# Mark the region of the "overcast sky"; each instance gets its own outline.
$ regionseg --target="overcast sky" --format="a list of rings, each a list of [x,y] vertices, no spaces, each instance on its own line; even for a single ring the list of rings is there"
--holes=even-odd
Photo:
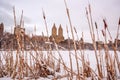
[[[44,9],[46,15],[46,19],[49,31],[49,35],[51,35],[51,29],[54,23],[55,23],[57,28],[58,28],[60,24],[62,25],[65,38],[67,37],[66,28],[66,24],[69,28],[69,25],[65,7],[64,0],[0,0],[0,22],[3,22],[5,26],[5,31],[11,31],[11,27],[14,28],[13,12],[12,7],[15,6],[16,10],[17,24],[19,24],[19,22],[22,10],[24,11],[24,22],[27,34],[29,33],[32,34],[32,33],[34,34],[33,30],[35,25],[37,29],[37,34],[41,36],[42,32],[46,35],[46,33],[44,21],[42,15],[42,9]],[[105,18],[107,22],[113,38],[115,38],[116,33],[118,24],[118,22],[120,15],[120,0],[66,0],[69,10],[71,18],[72,23],[74,27],[76,27],[78,34],[78,36],[80,39],[82,31],[84,33],[84,37],[85,41],[89,41],[91,40],[90,37],[89,28],[86,17],[85,11],[85,7],[87,7],[90,2],[92,9],[93,21],[96,21],[98,24],[99,34],[101,35],[101,31],[103,28],[103,24],[102,19]],[[101,36],[101,41],[103,37]],[[70,28],[69,29],[70,31]],[[71,36],[71,33],[70,34]]]

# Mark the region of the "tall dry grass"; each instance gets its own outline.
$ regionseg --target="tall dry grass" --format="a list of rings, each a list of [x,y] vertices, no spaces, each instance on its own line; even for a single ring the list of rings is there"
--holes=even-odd
[[[105,58],[102,54],[101,49],[102,46],[98,44],[98,49],[96,46],[96,40],[99,41],[100,41],[100,37],[98,29],[99,27],[96,22],[94,23],[92,13],[92,9],[89,3],[88,7],[86,9],[86,17],[88,21],[88,26],[89,28],[93,46],[96,60],[97,71],[93,70],[90,65],[91,64],[90,60],[85,58],[85,54],[84,43],[85,45],[84,38],[83,34],[82,32],[82,37],[83,41],[82,42],[78,42],[80,41],[76,28],[74,27],[73,26],[71,21],[69,9],[68,9],[66,0],[64,0],[67,18],[68,18],[70,29],[71,30],[70,33],[67,26],[66,26],[68,41],[68,48],[69,56],[70,66],[67,66],[61,54],[59,48],[60,47],[64,50],[66,49],[56,43],[54,37],[53,39],[53,43],[50,42],[49,37],[48,31],[47,20],[44,10],[42,8],[43,14],[43,18],[47,35],[47,42],[49,43],[48,46],[49,46],[47,50],[47,56],[44,56],[44,53],[42,49],[40,51],[38,48],[39,45],[38,45],[36,40],[36,44],[33,44],[31,40],[28,37],[27,40],[33,49],[27,52],[24,49],[24,34],[15,35],[15,38],[17,42],[18,47],[15,53],[13,50],[9,50],[2,53],[1,51],[0,56],[0,77],[9,76],[14,79],[18,79],[21,80],[25,78],[26,77],[28,77],[28,79],[37,79],[40,77],[48,77],[48,75],[52,75],[53,77],[50,79],[54,80],[66,78],[69,80],[74,80],[72,79],[81,80],[85,80],[90,77],[93,80],[101,80],[105,78],[105,79],[110,80],[117,80],[118,75],[120,75],[116,72],[119,71],[120,74],[120,62],[118,57],[117,46],[117,40],[116,42],[114,46],[112,43],[113,52],[114,50],[114,54],[113,58],[110,54],[110,51],[107,44],[107,36],[106,34],[108,33],[110,39],[113,43],[113,39],[112,37],[107,23],[105,19],[103,19],[104,28],[102,31],[104,39],[104,44],[103,49],[104,47]],[[73,45],[74,47],[74,53],[71,52],[70,47],[71,46],[69,38],[69,33],[73,34],[72,35],[72,39],[74,43]],[[56,50],[59,56],[59,60],[54,54],[54,52],[52,52],[51,45],[51,44],[55,46],[55,50]],[[14,24],[15,28],[17,26],[16,21],[15,7],[13,8],[14,18]],[[116,38],[117,39],[118,39],[119,34],[120,20],[119,20],[117,33]],[[22,26],[23,18],[23,10],[22,13],[20,22],[20,26]],[[55,74],[60,73],[61,69],[63,69],[65,74],[57,75]],[[73,58],[74,56],[76,61],[76,65],[73,66]],[[77,67],[77,73],[73,68],[74,66]],[[3,64],[2,56],[5,61],[5,64]],[[103,58],[105,61],[105,66],[103,63]],[[76,34],[77,40],[78,41],[75,40],[75,36]],[[80,61],[83,64],[81,65],[80,66]],[[75,44],[78,44],[78,48],[77,50],[77,45]],[[17,59],[14,59],[14,55],[15,57]],[[107,73],[107,76],[104,74]],[[97,38],[95,37],[96,35],[97,37]],[[96,34],[95,32],[96,30]]]

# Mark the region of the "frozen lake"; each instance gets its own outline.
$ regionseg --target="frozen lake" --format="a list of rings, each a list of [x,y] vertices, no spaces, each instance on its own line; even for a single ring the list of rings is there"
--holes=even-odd
[[[70,65],[70,59],[69,54],[71,54],[73,71],[77,73],[77,68],[76,64],[75,51],[52,51],[51,54],[46,51],[36,51],[38,52],[32,51],[26,51],[19,53],[23,56],[21,57],[24,57],[24,61],[25,59],[29,65],[31,64],[34,64],[35,61],[33,60],[32,63],[31,62],[30,60],[34,59],[33,57],[34,57],[40,60],[39,58],[41,58],[41,57],[45,59],[47,59],[49,55],[52,55],[52,59],[53,57],[52,61],[53,59],[56,66],[57,65],[59,58],[61,61],[62,64],[63,62],[64,62],[67,67],[70,68],[71,68]],[[98,73],[97,70],[97,64],[96,60],[95,53],[94,51],[86,50],[84,51],[76,51],[78,59],[79,68],[82,73],[83,64],[82,66],[82,61],[83,57],[82,54],[84,54],[84,60],[85,62],[89,62],[90,67],[91,67],[96,74]],[[97,55],[99,59],[98,58],[99,63],[102,63],[102,67],[103,73],[104,76],[108,76],[106,74],[106,69],[105,58],[105,54],[104,50],[99,51],[101,52],[97,51]],[[11,51],[7,52],[5,51],[1,51],[0,53],[1,59],[3,63],[4,66],[6,63],[5,59],[9,57],[10,53],[11,54],[14,56],[14,62],[15,64],[16,56],[17,51],[16,53],[16,51],[12,51],[11,53]],[[64,67],[61,63],[60,66],[61,69],[59,73],[55,73],[58,74],[65,74],[65,72]],[[113,58],[114,58],[114,51],[109,51],[110,56]],[[11,80],[11,78],[0,78],[0,80]],[[120,53],[118,50],[117,53],[119,57],[120,60]],[[118,70],[117,68],[117,75],[120,75],[119,71]],[[45,78],[40,78],[40,80],[44,80]],[[64,78],[61,80],[65,80],[68,78]],[[50,79],[46,78],[47,79],[49,80]],[[50,56],[49,58],[51,58]],[[101,57],[101,61],[100,59]]]

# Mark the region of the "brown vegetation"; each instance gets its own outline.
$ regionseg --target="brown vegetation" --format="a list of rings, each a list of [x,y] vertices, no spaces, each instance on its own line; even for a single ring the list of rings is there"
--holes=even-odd
[[[98,26],[96,22],[95,23],[95,27],[94,25],[91,12],[91,8],[90,4],[86,9],[86,17],[88,21],[89,28],[92,41],[92,43],[85,43],[83,33],[81,38],[80,41],[78,37],[77,30],[72,25],[72,24],[68,7],[66,1],[64,0],[65,2],[66,12],[69,22],[72,35],[72,39],[69,38],[69,33],[68,28],[66,25],[67,35],[68,39],[64,40],[62,27],[60,26],[58,31],[59,31],[57,36],[57,30],[54,24],[54,27],[53,25],[52,34],[50,38],[49,39],[48,28],[47,26],[45,13],[43,10],[43,18],[45,22],[45,24],[47,36],[37,36],[35,35],[31,37],[25,34],[25,29],[22,25],[23,19],[22,21],[23,14],[23,10],[21,16],[20,25],[17,25],[16,22],[15,8],[13,8],[14,16],[15,27],[14,30],[14,34],[6,33],[3,34],[3,31],[4,27],[2,23],[0,26],[0,44],[0,48],[5,50],[5,53],[0,52],[0,77],[8,76],[14,79],[18,79],[21,80],[25,78],[25,77],[29,77],[29,79],[37,79],[40,77],[48,77],[48,75],[52,75],[53,76],[51,79],[55,80],[64,78],[65,77],[69,80],[71,80],[75,78],[77,80],[84,80],[90,77],[93,80],[97,80],[95,79],[101,80],[105,78],[105,79],[110,80],[117,80],[119,75],[119,74],[116,73],[119,72],[120,74],[120,61],[118,57],[117,49],[119,49],[120,41],[118,38],[119,29],[118,27],[117,37],[116,38],[114,42],[113,42],[109,28],[106,21],[103,18],[104,29],[102,30],[103,36],[105,41],[103,42],[100,41],[98,30]],[[96,62],[97,69],[95,71],[91,68],[89,59],[85,59],[85,49],[90,49],[94,51]],[[66,66],[65,62],[61,54],[60,53],[59,49],[65,50],[68,49],[69,53],[69,55],[70,67]],[[75,59],[77,71],[74,71],[73,68],[72,57],[76,58]],[[60,72],[60,71],[62,67],[65,73],[66,74],[61,75],[57,75],[55,74]],[[58,60],[52,51],[52,49],[55,49],[58,54],[59,58]],[[108,32],[110,39],[110,43],[107,43],[107,39],[106,34]],[[43,56],[43,50],[47,50],[47,56]],[[114,53],[113,57],[111,56],[109,50],[112,49]],[[101,53],[101,49],[103,49],[105,54],[104,58]],[[77,41],[75,40],[74,31],[78,39]],[[5,63],[3,63],[1,56],[2,56],[5,61]],[[75,53],[73,53],[69,50],[73,49]],[[97,35],[97,40],[96,42],[95,36],[96,35]],[[103,75],[106,74],[103,72],[107,72],[107,76]],[[103,59],[105,60],[105,64],[103,64]],[[120,26],[120,20],[118,26],[119,27]],[[26,54],[26,49],[27,51],[29,48],[29,50]],[[79,65],[81,61],[82,65]],[[98,34],[95,34],[95,30],[97,33]],[[14,59],[14,55],[15,57],[17,59]],[[14,50],[16,51],[14,53],[13,49]],[[53,40],[52,41],[52,42],[49,41]],[[76,51],[78,50],[79,52]],[[29,53],[29,58],[28,56]]]

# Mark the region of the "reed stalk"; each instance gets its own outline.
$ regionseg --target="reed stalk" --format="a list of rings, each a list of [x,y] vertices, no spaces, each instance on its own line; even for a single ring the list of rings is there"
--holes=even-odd
[[[50,62],[50,58],[51,60],[51,61],[55,62],[52,57],[53,55],[52,56],[52,51],[51,44],[47,44],[49,45],[48,52],[48,64],[51,65]],[[48,28],[46,20],[46,16],[44,10],[42,8],[44,22],[46,28],[47,36],[48,40],[46,41],[50,42],[48,31]],[[55,64],[53,62],[53,67],[52,67],[55,73],[55,66],[54,68]],[[55,79],[55,76],[54,77]]]
[[[118,56],[115,46],[115,45],[112,44],[112,47],[115,54],[114,55],[115,58],[118,66],[119,74],[120,72],[120,68],[119,61],[120,63]],[[107,29],[110,39],[112,42],[113,43],[112,37],[110,32],[108,28],[108,27],[105,28]],[[103,19],[104,25],[106,24],[107,25],[106,21]]]
[[[88,21],[90,33],[91,37],[94,50],[97,63],[98,75],[99,73],[100,78],[97,79],[101,80],[102,76],[102,70],[101,72],[100,67],[97,54],[96,46],[95,37],[93,25],[92,19],[91,8],[89,3],[89,12],[86,7],[86,16]],[[90,14],[90,18],[89,16]]]
[[[76,28],[74,26],[74,30],[76,34],[78,42],[79,50],[81,54],[82,61],[83,73],[84,80],[86,76],[88,77],[86,74],[90,71],[85,71],[87,66],[86,67],[85,62],[86,64],[84,54],[85,54],[84,49],[84,40],[80,42],[79,41],[79,40]],[[83,32],[82,34],[82,40],[83,38]]]
[[[117,31],[115,44],[116,48],[116,50],[118,46],[116,45],[118,44],[117,41],[118,43],[119,31],[120,23],[120,19],[119,17],[118,27]]]
[[[70,16],[68,6],[67,8],[66,0],[64,0],[65,5],[66,9],[66,11],[69,22],[72,35],[72,37],[74,44],[75,57],[76,61],[77,68],[78,76],[78,78],[80,74],[79,71],[79,66],[77,56],[77,51],[76,53],[77,50],[75,41],[73,32],[73,28]],[[77,79],[80,80],[80,78]]]
[[[102,54],[100,48],[101,50],[101,44],[99,42],[100,40],[98,30],[98,26],[96,22],[95,23],[96,30],[97,36],[98,45],[97,43],[98,51],[100,58],[99,56],[100,62],[100,66],[99,64],[100,68],[101,74],[100,73],[101,77],[103,77],[103,73],[102,70],[103,72],[102,67],[102,62],[103,64],[102,59]]]
[[[69,55],[70,65],[71,71],[72,73],[73,72],[72,59],[70,51],[70,44],[69,33],[67,25],[66,27],[68,39],[68,47]],[[70,80],[74,79],[73,78],[73,74],[71,73],[70,76]]]

